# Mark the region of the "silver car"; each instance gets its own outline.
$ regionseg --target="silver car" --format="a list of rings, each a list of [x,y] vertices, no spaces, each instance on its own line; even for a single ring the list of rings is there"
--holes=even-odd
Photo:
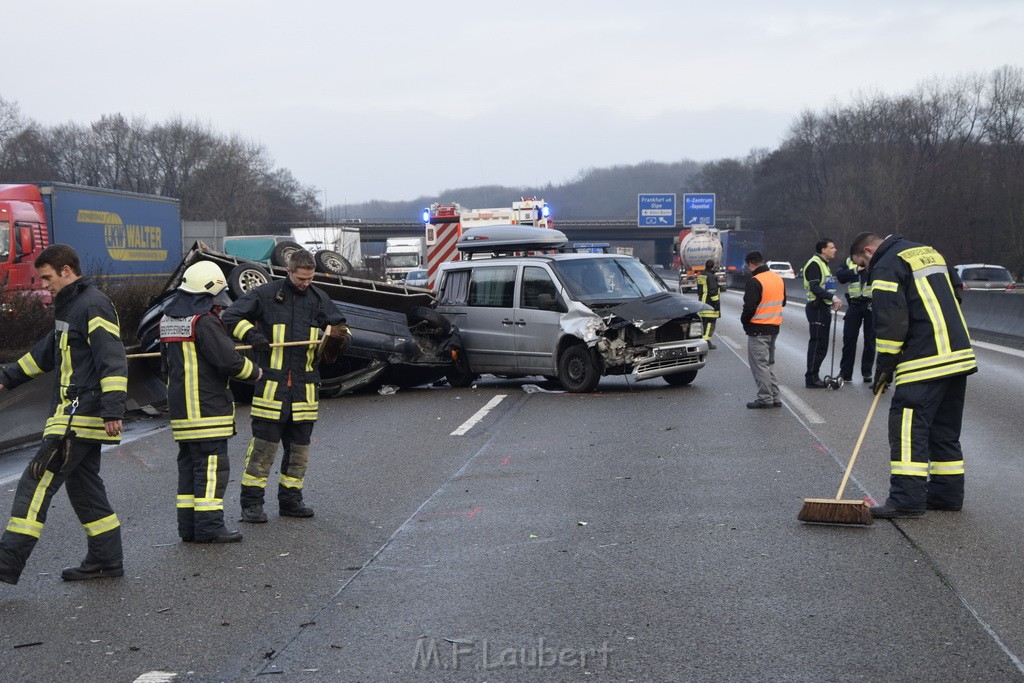
[[[409,271],[404,281],[407,286],[426,287],[428,286],[428,271],[425,269],[416,269]]]
[[[689,385],[706,362],[708,350],[698,312],[708,307],[694,299],[667,291],[664,284],[641,260],[627,255],[558,253],[527,256],[500,256],[478,260],[465,260],[443,263],[438,276],[436,309],[460,330],[464,351],[457,368],[447,375],[451,385],[468,386],[482,372],[512,377],[538,375],[560,382],[569,392],[593,392],[603,375],[626,375],[638,381],[662,376],[669,385]]]

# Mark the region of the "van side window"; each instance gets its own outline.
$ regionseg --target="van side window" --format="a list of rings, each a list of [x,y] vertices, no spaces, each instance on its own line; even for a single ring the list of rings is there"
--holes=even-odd
[[[444,276],[438,296],[438,305],[466,305],[468,297],[471,270],[448,270]]]
[[[469,306],[511,308],[513,304],[513,296],[516,272],[516,266],[506,267],[480,267],[473,270],[471,275],[467,302]]]
[[[539,309],[539,295],[548,293],[554,301],[557,295],[556,287],[550,276],[545,269],[534,266],[525,266],[522,279],[520,307],[527,309]]]

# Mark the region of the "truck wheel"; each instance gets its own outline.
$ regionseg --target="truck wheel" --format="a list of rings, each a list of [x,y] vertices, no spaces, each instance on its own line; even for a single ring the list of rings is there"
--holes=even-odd
[[[304,250],[303,246],[295,242],[289,241],[283,241],[276,244],[272,252],[271,259],[273,265],[288,268],[288,260],[292,253],[299,250]]]
[[[683,386],[688,385],[693,382],[697,375],[697,371],[688,371],[686,372],[674,373],[662,376],[663,378],[670,386]]]
[[[258,264],[250,263],[236,266],[229,275],[228,280],[229,287],[235,299],[258,287],[271,281],[271,277],[267,270]]]
[[[316,270],[323,273],[332,274],[340,276],[348,275],[352,269],[350,262],[340,254],[334,251],[326,250],[322,250],[314,253],[314,260],[316,264]]]
[[[596,365],[589,349],[583,344],[578,344],[567,348],[558,361],[558,378],[563,387],[569,392],[578,393],[588,393],[593,391],[597,386],[600,379],[600,372]]]

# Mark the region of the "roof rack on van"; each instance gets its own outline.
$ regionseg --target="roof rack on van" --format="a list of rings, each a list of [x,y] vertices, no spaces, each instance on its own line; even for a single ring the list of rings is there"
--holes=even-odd
[[[567,237],[559,230],[516,225],[492,225],[466,230],[459,239],[456,245],[457,249],[468,257],[474,254],[506,254],[520,252],[560,250],[567,242]]]

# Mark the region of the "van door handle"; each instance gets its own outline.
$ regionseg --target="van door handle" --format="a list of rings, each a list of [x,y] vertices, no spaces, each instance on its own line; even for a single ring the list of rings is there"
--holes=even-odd
[[[527,322],[523,319],[521,319],[517,321],[516,320],[514,324],[518,326],[525,326]]]
[[[513,323],[512,319],[506,318],[501,321],[502,326],[511,326]]]

